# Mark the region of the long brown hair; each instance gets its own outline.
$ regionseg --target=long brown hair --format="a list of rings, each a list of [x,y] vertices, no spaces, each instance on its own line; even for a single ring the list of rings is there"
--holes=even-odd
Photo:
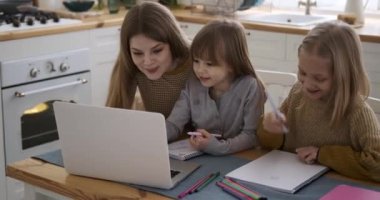
[[[329,59],[332,65],[333,81],[331,94],[328,100],[329,107],[332,111],[330,126],[338,126],[343,122],[344,118],[351,111],[358,101],[363,101],[368,97],[370,87],[367,73],[363,65],[362,56],[362,49],[360,39],[359,37],[351,27],[344,23],[340,22],[326,22],[318,25],[309,32],[302,42],[299,48],[299,52],[302,50],[310,54],[314,54],[323,58]]]
[[[263,92],[262,99],[260,99],[260,105],[264,105],[265,99],[265,91],[263,83],[256,73],[249,57],[249,53],[245,34],[245,30],[242,24],[238,21],[226,19],[216,20],[210,22],[199,31],[193,40],[190,50],[191,58],[199,58],[210,61],[218,65],[223,59],[227,65],[232,68],[233,77],[236,78],[243,75],[250,75],[256,78],[261,92]]]
[[[120,51],[112,73],[108,96],[106,105],[111,107],[126,108],[131,108],[134,100],[137,86],[135,76],[138,70],[132,59],[130,49],[130,39],[135,36],[140,34],[157,41],[169,44],[173,59],[179,61],[179,65],[187,60],[189,55],[189,41],[179,26],[175,18],[168,8],[156,2],[144,2],[130,9],[125,17],[121,28],[120,39]]]

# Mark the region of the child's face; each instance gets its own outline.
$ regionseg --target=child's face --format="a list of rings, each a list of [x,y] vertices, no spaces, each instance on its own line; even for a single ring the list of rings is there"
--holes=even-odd
[[[330,59],[324,58],[319,56],[315,54],[310,54],[301,49],[299,56],[299,61],[298,78],[301,83],[303,87],[302,89],[305,95],[311,99],[318,100],[325,100],[329,95],[331,91],[332,85],[332,65]]]
[[[231,84],[232,80],[232,71],[230,67],[223,63],[218,65],[215,64],[210,61],[204,60],[197,58],[196,57],[193,61],[193,69],[195,73],[195,74],[200,81],[202,85],[206,87],[211,88],[211,87],[217,90],[223,91],[227,91],[229,88]]]
[[[174,68],[173,63],[172,55],[171,53],[169,44],[160,42],[147,37],[142,34],[134,36],[130,39],[130,46],[131,56],[134,63],[140,71],[146,75],[148,79],[152,80],[156,80],[160,78],[166,72]]]

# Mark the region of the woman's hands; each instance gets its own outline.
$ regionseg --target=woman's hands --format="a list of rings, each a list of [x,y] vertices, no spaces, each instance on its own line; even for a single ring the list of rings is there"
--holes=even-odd
[[[312,164],[316,162],[318,158],[318,156],[319,148],[312,146],[307,146],[309,147],[304,147],[298,148],[297,147],[296,152],[299,158],[300,159],[306,163],[308,164]]]
[[[271,113],[267,113],[264,115],[263,124],[264,129],[269,132],[274,133],[282,134],[286,132],[285,129],[287,129],[285,123],[286,125],[286,118],[283,113],[279,113],[277,116],[275,112],[269,112]]]

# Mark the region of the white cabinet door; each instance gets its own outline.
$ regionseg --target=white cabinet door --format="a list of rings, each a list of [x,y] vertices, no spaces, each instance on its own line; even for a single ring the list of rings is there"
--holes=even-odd
[[[115,26],[113,27],[95,29],[91,30],[91,45],[92,67],[91,73],[92,87],[92,104],[101,106],[105,106],[109,86],[110,78],[112,71],[114,65],[116,61],[120,46],[120,40],[119,42],[120,34],[120,26]]]
[[[251,60],[253,64],[256,69],[262,69],[278,71],[284,71],[283,66],[286,59],[286,34],[262,31],[252,30],[247,30],[246,33],[249,51]]]
[[[198,32],[203,26],[203,24],[194,23],[186,22],[179,22],[180,26],[181,29],[185,32],[188,37],[192,40]]]
[[[370,96],[378,98],[380,98],[380,56],[379,58],[380,52],[380,43],[373,43],[363,42],[363,61],[370,79],[371,85],[371,89]]]

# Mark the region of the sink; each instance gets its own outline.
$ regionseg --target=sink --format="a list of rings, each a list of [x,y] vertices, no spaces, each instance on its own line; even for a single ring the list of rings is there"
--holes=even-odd
[[[286,14],[271,14],[269,15],[255,15],[247,16],[243,18],[242,19],[254,22],[265,23],[269,23],[285,25],[298,26],[307,26],[312,25],[323,22],[330,21],[334,20],[334,18],[325,16],[309,15]]]

